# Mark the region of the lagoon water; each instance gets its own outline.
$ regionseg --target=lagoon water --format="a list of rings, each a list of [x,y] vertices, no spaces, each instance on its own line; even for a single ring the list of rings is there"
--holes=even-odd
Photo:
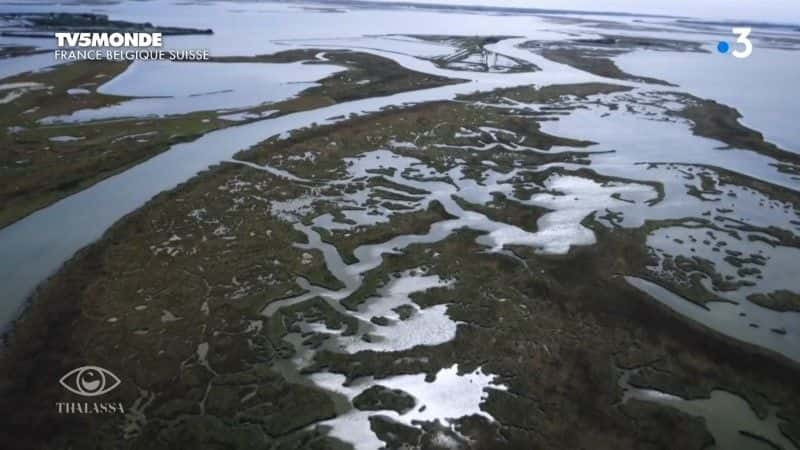
[[[45,122],[78,122],[129,117],[178,115],[198,111],[237,109],[284,100],[295,96],[304,90],[317,85],[315,82],[345,69],[334,65],[295,63],[278,64],[272,63],[236,63],[145,61],[136,61],[123,73],[98,88],[97,92],[108,95],[135,98],[104,108],[77,111],[68,116],[46,118]]]
[[[800,78],[800,59],[797,51],[756,47],[751,56],[745,59],[738,59],[729,54],[721,55],[708,48],[711,54],[644,51],[627,54],[615,58],[616,63],[627,72],[672,81],[698,97],[711,99],[736,108],[742,115],[744,124],[762,132],[767,140],[787,150],[800,154],[800,129],[797,124],[797,119],[800,115],[800,100],[796,96],[797,82]]]

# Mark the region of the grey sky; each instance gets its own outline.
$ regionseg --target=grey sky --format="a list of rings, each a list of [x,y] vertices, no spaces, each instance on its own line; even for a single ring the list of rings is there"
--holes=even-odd
[[[495,6],[530,7],[537,8],[570,9],[596,11],[613,11],[677,15],[717,20],[731,19],[744,20],[800,23],[800,0],[403,0],[421,3],[463,4]]]

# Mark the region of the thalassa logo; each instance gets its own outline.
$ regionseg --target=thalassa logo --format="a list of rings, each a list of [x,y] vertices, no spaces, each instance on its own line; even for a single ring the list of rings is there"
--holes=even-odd
[[[75,369],[64,375],[59,381],[62,386],[71,392],[82,396],[91,397],[102,395],[109,392],[115,388],[120,384],[120,379],[109,370],[96,366],[84,366]]]

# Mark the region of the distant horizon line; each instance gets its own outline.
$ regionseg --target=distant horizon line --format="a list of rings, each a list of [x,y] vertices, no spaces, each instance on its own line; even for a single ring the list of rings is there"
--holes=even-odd
[[[465,3],[446,3],[435,0],[428,2],[409,0],[275,0],[279,2],[298,3],[333,4],[356,6],[367,6],[384,7],[388,5],[393,6],[432,10],[456,9],[463,11],[516,13],[538,15],[581,15],[635,17],[673,19],[685,22],[710,25],[764,25],[782,28],[792,28],[800,33],[800,22],[775,21],[766,19],[758,19],[751,21],[740,19],[713,19],[684,15],[661,14],[655,13],[573,9],[551,8],[544,8],[521,6],[484,5]]]

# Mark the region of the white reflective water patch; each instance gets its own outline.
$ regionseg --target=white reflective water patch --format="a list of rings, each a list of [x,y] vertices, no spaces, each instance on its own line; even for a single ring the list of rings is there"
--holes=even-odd
[[[430,422],[439,421],[449,427],[454,431],[452,421],[465,416],[478,415],[494,421],[492,416],[481,409],[481,405],[488,395],[488,389],[507,390],[506,386],[495,383],[495,376],[484,373],[481,368],[459,375],[457,365],[440,370],[432,382],[427,382],[423,374],[393,376],[377,380],[370,378],[359,379],[345,386],[345,376],[325,372],[311,375],[311,380],[320,387],[342,394],[350,401],[357,395],[370,386],[379,385],[392,389],[402,390],[415,398],[416,404],[412,410],[402,415],[392,410],[368,411],[351,410],[335,418],[321,423],[331,427],[330,435],[352,444],[357,450],[381,448],[384,444],[374,434],[370,428],[369,416],[380,414],[409,426],[415,426],[417,422]]]
[[[542,193],[533,195],[530,200],[524,203],[546,208],[554,211],[545,214],[537,222],[537,232],[530,233],[515,227],[502,227],[490,233],[480,241],[489,243],[496,251],[507,245],[527,245],[541,249],[542,253],[564,254],[573,246],[594,244],[596,240],[593,232],[580,223],[593,212],[612,209],[624,206],[629,202],[636,201],[639,205],[656,197],[656,191],[650,186],[634,184],[611,183],[604,185],[592,180],[573,176],[556,176],[549,177],[545,182],[546,189],[555,193]]]

